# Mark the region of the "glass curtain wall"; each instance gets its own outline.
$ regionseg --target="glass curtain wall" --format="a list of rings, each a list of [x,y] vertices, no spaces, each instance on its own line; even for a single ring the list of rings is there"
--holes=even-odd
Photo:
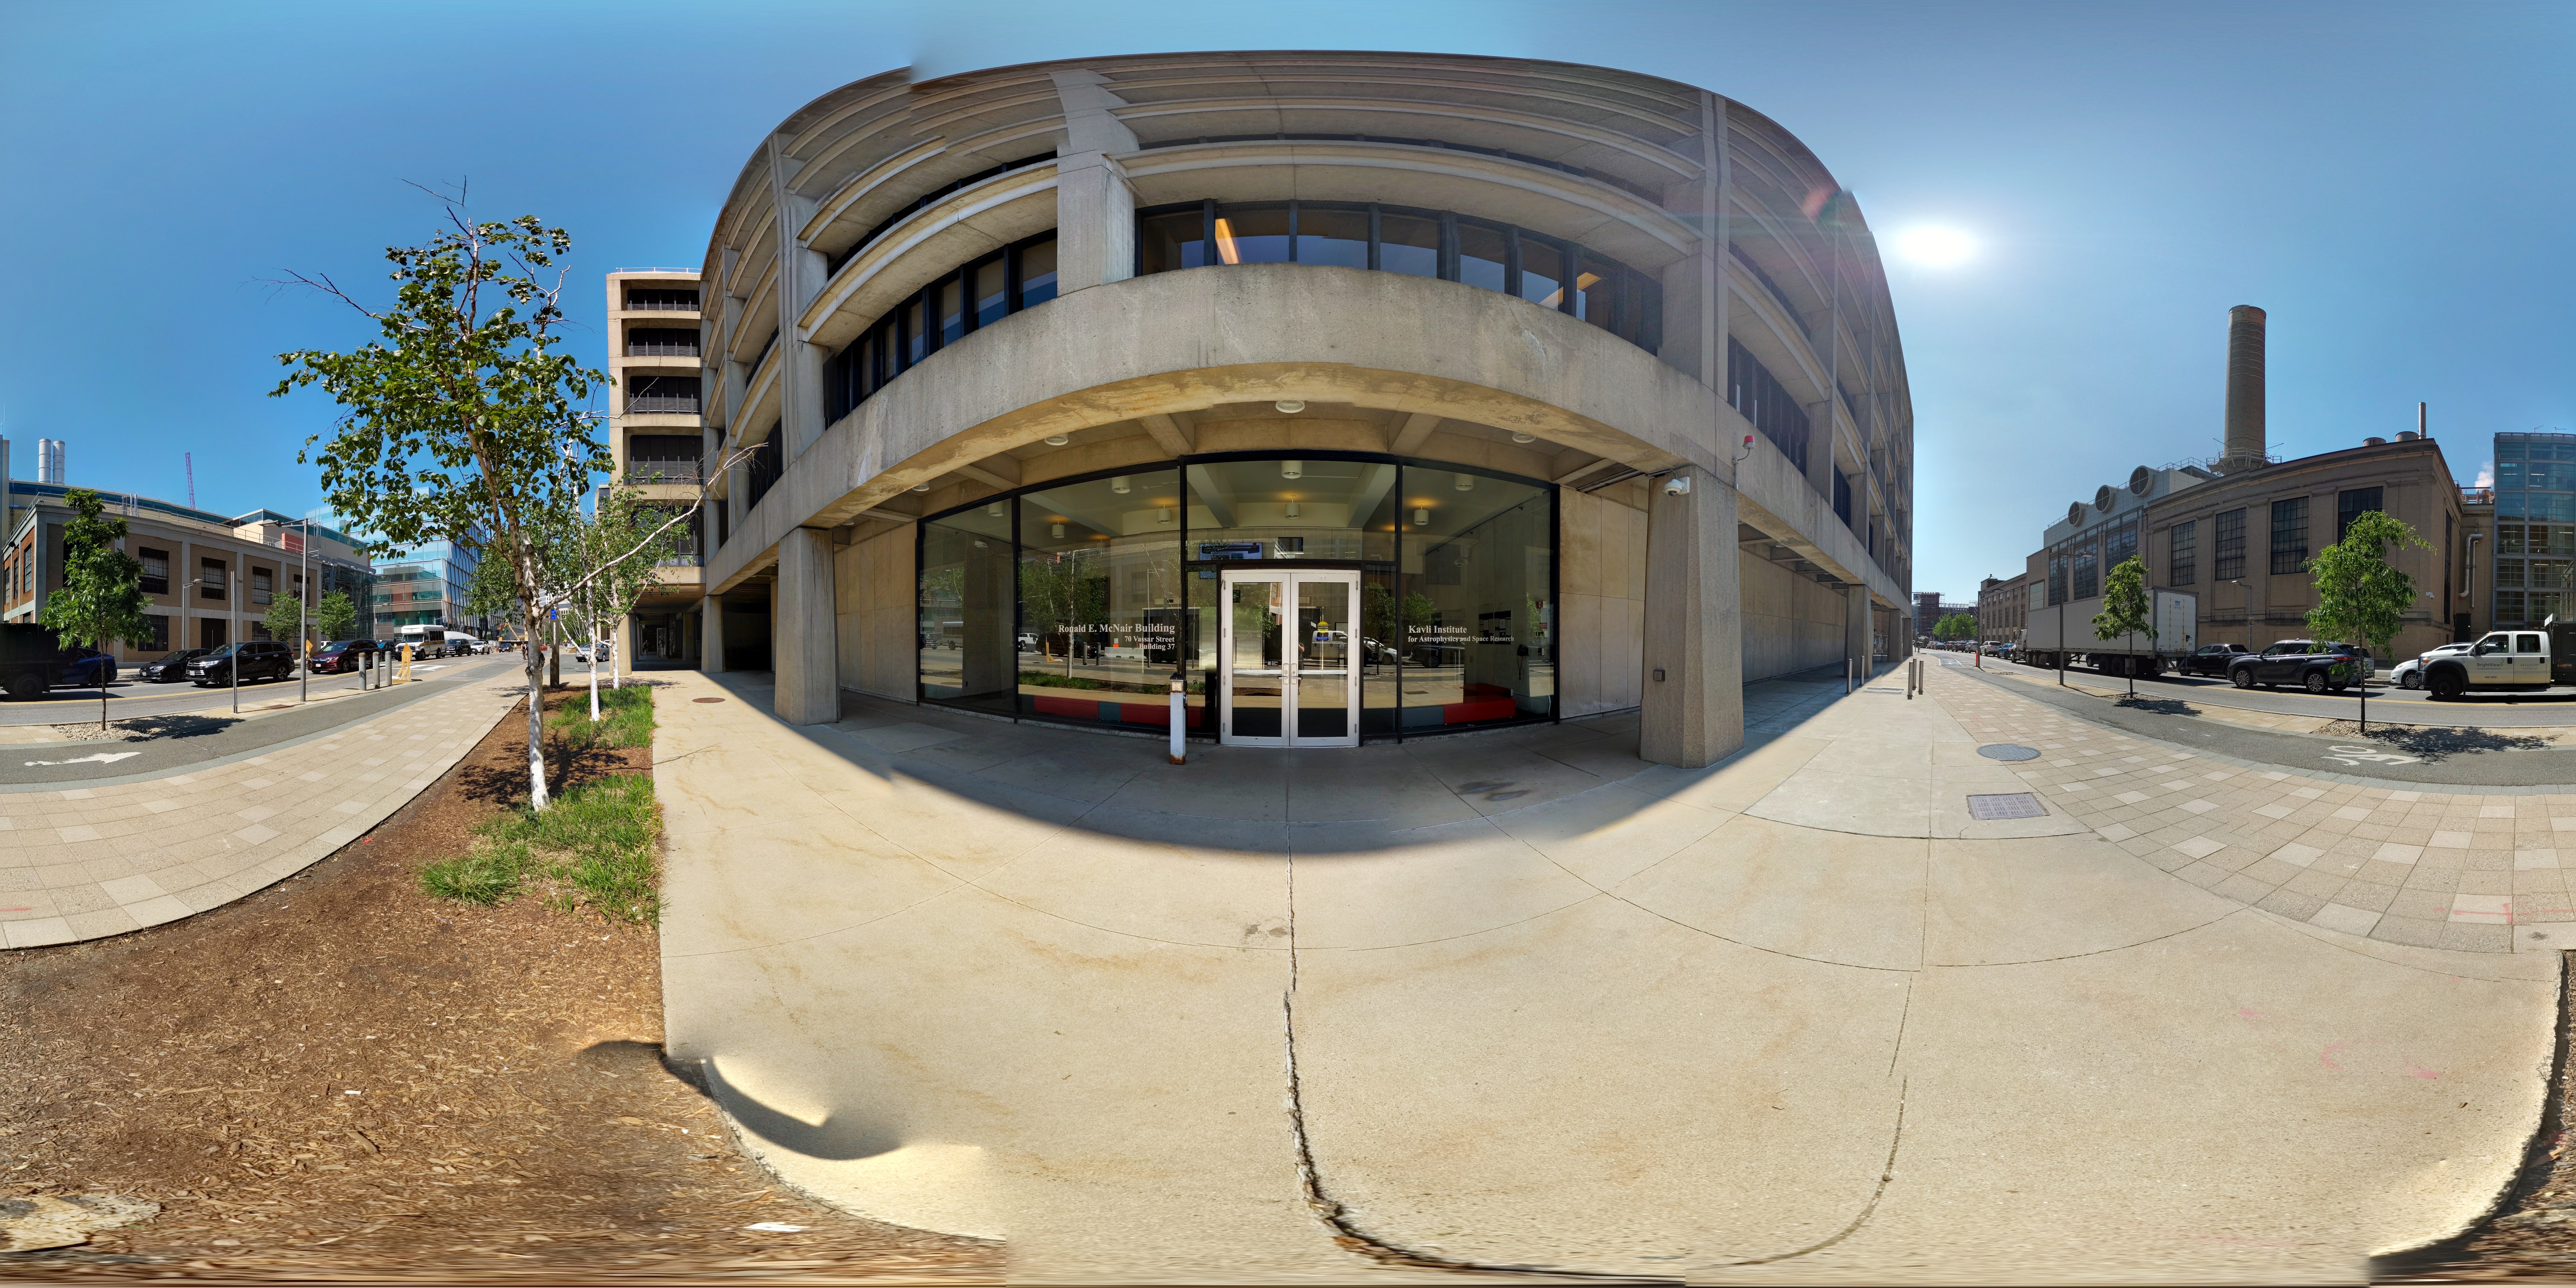
[[[2557,434],[2497,434],[2494,441],[2496,525],[2492,574],[2494,623],[2498,625],[2538,625],[2552,616],[2567,617],[2576,605],[2576,436]]]
[[[1545,485],[1450,465],[1344,456],[1200,458],[1160,470],[1087,478],[982,501],[923,522],[919,551],[920,682],[922,698],[1024,717],[1167,730],[1170,677],[1182,672],[1189,731],[1215,733],[1208,702],[1221,680],[1220,631],[1225,569],[1355,569],[1360,577],[1359,620],[1346,641],[1361,672],[1361,734],[1390,735],[1554,716],[1555,492]]]

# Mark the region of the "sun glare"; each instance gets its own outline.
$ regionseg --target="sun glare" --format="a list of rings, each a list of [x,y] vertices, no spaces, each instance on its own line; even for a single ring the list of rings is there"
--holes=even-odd
[[[1964,261],[1973,255],[1976,246],[1966,234],[1955,229],[1936,227],[1918,227],[1903,231],[1896,239],[1897,250],[1908,260],[1931,267],[1947,267]]]

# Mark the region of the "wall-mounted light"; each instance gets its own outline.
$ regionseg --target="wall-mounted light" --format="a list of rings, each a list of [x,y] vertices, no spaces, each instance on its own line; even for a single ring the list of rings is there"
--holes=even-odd
[[[1157,509],[1157,524],[1169,524],[1173,522],[1173,511],[1167,507]]]
[[[989,504],[986,509],[987,517],[998,518],[1005,518],[1005,508],[1003,503],[997,501]]]
[[[1301,503],[1294,501],[1289,501],[1285,507],[1285,516],[1291,519],[1301,517]]]
[[[1129,494],[1131,489],[1129,477],[1118,476],[1111,479],[1111,489],[1115,494],[1124,495]]]
[[[1415,527],[1426,527],[1430,521],[1429,510],[1425,508],[1417,508],[1412,511],[1413,517],[1412,522]]]
[[[1069,436],[1064,434],[1054,434],[1046,437],[1043,441],[1049,446],[1061,447],[1069,443]]]
[[[1281,465],[1281,474],[1283,478],[1294,479],[1302,477],[1302,460],[1282,460]]]
[[[917,493],[926,493],[930,491],[932,485],[926,482],[914,486],[911,490]]]
[[[1459,492],[1468,492],[1473,490],[1474,482],[1473,476],[1460,474],[1455,477],[1454,489]]]
[[[1304,400],[1294,399],[1280,399],[1273,404],[1277,411],[1284,414],[1294,414],[1299,413],[1306,409],[1307,404]]]

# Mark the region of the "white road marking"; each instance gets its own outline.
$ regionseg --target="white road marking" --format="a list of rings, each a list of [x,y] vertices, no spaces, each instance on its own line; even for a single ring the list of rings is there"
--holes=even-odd
[[[96,763],[109,764],[139,755],[138,752],[97,753],[91,756],[61,761],[38,761],[24,762],[28,767],[66,765],[86,763]]]
[[[2323,757],[2351,766],[2366,762],[2395,764],[2421,763],[2421,759],[2366,747],[2335,746]]]

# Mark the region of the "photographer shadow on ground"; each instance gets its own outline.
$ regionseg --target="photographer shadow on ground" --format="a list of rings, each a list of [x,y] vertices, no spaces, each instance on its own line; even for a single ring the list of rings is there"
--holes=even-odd
[[[2453,756],[2483,752],[2545,750],[2553,745],[2546,737],[2507,733],[2482,728],[2377,725],[2364,732],[2355,721],[2335,721],[2317,732],[2335,738],[2361,738],[2430,762],[2439,762]]]

